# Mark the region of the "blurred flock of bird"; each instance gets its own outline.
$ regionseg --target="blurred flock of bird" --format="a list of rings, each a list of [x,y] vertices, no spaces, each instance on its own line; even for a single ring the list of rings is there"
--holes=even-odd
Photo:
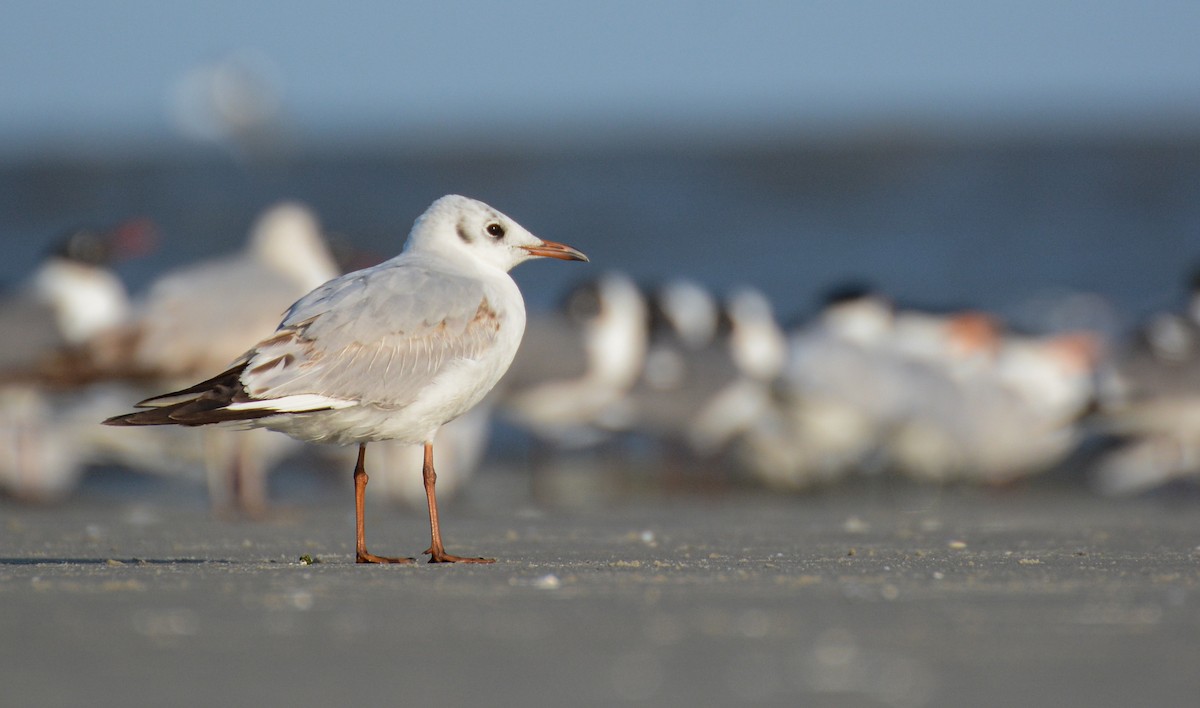
[[[438,438],[439,491],[448,497],[487,462],[496,433],[521,436],[534,492],[553,497],[556,477],[578,468],[633,489],[728,488],[751,485],[796,494],[853,479],[904,477],[924,483],[1010,486],[1035,475],[1068,470],[1101,494],[1140,494],[1200,474],[1200,286],[1182,295],[1179,311],[1161,312],[1118,337],[1101,331],[1018,332],[987,312],[903,308],[867,285],[851,284],[828,294],[816,315],[785,327],[777,305],[751,286],[720,294],[686,277],[647,285],[610,270],[570,289],[555,310],[530,313],[523,345],[509,373],[481,406],[443,428]],[[301,463],[343,471],[353,450],[307,446],[266,430],[102,427],[100,421],[140,399],[212,376],[272,331],[291,302],[342,271],[309,208],[297,202],[269,206],[251,228],[243,251],[164,273],[133,297],[110,266],[156,247],[155,226],[146,220],[66,234],[25,279],[9,288],[0,307],[0,492],[16,500],[46,503],[69,497],[90,468],[101,466],[194,480],[218,511],[262,514],[270,507],[268,475]],[[423,504],[419,450],[380,444],[372,484],[400,503]]]

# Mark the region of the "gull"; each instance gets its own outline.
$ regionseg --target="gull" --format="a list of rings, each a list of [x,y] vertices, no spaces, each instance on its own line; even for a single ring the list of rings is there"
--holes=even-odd
[[[431,528],[430,562],[491,562],[495,559],[456,556],[446,553],[439,530],[432,443],[439,428],[477,405],[508,369],[522,339],[526,316],[521,292],[507,271],[526,260],[539,257],[586,261],[586,255],[569,246],[537,238],[510,218],[482,202],[452,194],[438,199],[416,220],[400,255],[380,264],[333,279],[301,298],[288,310],[275,333],[238,358],[226,371],[191,387],[140,402],[143,410],[107,419],[109,425],[201,425],[221,423],[273,429],[302,441],[358,445],[354,475],[356,515],[356,561],[360,563],[406,563],[414,558],[378,556],[367,551],[364,532],[365,454],[369,442],[388,440],[424,447],[422,471]]]
[[[281,314],[297,299],[341,273],[324,238],[316,214],[301,202],[285,201],[270,206],[255,220],[242,251],[169,270],[151,284],[126,326],[129,352],[120,364],[133,369],[141,380],[153,380],[165,387],[183,386],[226,366],[275,329]],[[238,509],[252,516],[263,515],[267,508],[267,473],[275,462],[293,452],[299,443],[261,430],[248,434],[206,429],[203,441],[206,478],[213,507],[222,513]]]

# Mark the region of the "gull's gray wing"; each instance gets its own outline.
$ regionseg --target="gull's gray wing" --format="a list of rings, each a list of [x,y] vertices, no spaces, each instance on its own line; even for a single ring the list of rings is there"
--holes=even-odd
[[[292,306],[277,332],[246,355],[246,366],[240,380],[253,399],[277,399],[289,396],[311,396],[396,407],[407,406],[450,360],[478,358],[494,343],[505,315],[498,307],[498,295],[489,293],[481,282],[411,264],[386,264],[330,281]]]

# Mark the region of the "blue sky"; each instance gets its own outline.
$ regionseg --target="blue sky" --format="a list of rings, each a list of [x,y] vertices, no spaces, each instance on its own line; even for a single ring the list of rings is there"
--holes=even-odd
[[[1095,1],[971,3],[949,0],[902,2],[644,2],[566,3],[544,0],[487,3],[467,0],[434,3],[275,1],[57,3],[9,0],[0,14],[0,152],[27,151],[46,143],[124,144],[175,139],[181,134],[177,106],[187,76],[232,56],[256,68],[278,101],[279,115],[293,134],[315,142],[379,137],[558,138],[577,140],[640,132],[672,136],[744,136],[782,128],[802,134],[851,133],[862,130],[999,130],[1194,129],[1200,111],[1200,2],[1111,2]]]

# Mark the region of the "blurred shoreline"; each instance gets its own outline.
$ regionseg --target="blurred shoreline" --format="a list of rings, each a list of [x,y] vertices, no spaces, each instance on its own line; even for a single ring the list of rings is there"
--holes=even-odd
[[[587,244],[600,268],[626,270],[642,281],[684,274],[721,289],[751,281],[769,293],[785,317],[810,313],[822,291],[846,280],[871,281],[900,300],[935,306],[973,306],[1018,318],[1028,302],[1052,292],[1086,290],[1105,296],[1129,320],[1175,304],[1188,270],[1200,253],[1200,136],[1017,137],[962,141],[898,134],[844,143],[776,141],[700,145],[675,142],[531,150],[518,146],[364,144],[287,149],[257,154],[196,147],[123,154],[52,153],[0,164],[0,216],[9,257],[0,267],[0,282],[14,284],[61,231],[86,222],[112,222],[138,215],[156,220],[164,239],[156,256],[123,266],[121,273],[135,290],[167,267],[239,247],[254,215],[272,201],[291,197],[311,204],[329,230],[382,259],[394,254],[422,205],[444,193],[461,192],[499,205],[538,233]],[[520,276],[535,308],[545,308],[573,275],[535,271]],[[648,247],[671,258],[644,258]]]

